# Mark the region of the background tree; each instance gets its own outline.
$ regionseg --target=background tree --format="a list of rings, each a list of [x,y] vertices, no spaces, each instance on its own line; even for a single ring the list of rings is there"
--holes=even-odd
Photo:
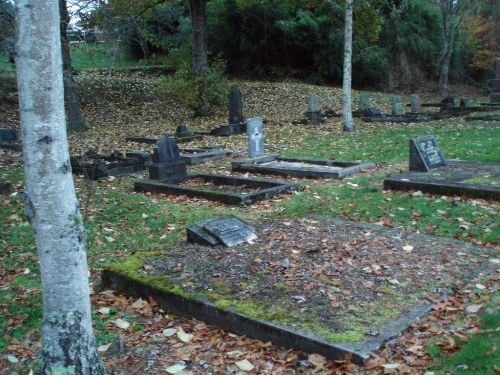
[[[59,5],[57,0],[17,0],[17,70],[20,112],[23,135],[23,146],[26,190],[25,199],[26,212],[34,231],[41,269],[43,305],[42,352],[42,374],[104,374],[105,370],[99,358],[92,329],[84,226],[72,179],[66,132],[61,54]]]
[[[352,55],[353,13],[353,0],[346,0],[345,7],[345,38],[344,47],[343,92],[343,130],[351,132],[355,130],[355,128],[352,113],[352,93],[351,89],[352,71]]]

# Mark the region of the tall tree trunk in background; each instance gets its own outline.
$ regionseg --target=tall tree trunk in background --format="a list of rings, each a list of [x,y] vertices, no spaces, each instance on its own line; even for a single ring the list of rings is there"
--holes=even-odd
[[[60,25],[62,52],[63,69],[64,89],[64,95],[67,114],[68,128],[73,129],[82,129],[85,125],[81,111],[79,99],[76,90],[76,82],[75,82],[71,66],[71,61],[69,47],[69,42],[67,34],[67,29],[70,19],[67,8],[66,0],[59,0],[59,5],[61,20]]]
[[[198,86],[201,103],[200,111],[201,115],[208,115],[210,110],[207,95],[208,58],[207,51],[208,46],[207,41],[206,18],[206,4],[207,0],[189,0],[192,25],[192,65],[193,73],[198,80],[199,88]]]
[[[355,127],[352,114],[352,92],[351,88],[352,76],[352,54],[353,14],[353,0],[346,0],[345,9],[345,38],[344,51],[343,74],[343,119],[344,123],[343,130],[350,132],[355,131]]]
[[[42,356],[42,374],[105,374],[105,369],[99,358],[92,330],[88,277],[83,220],[74,188],[70,165],[65,120],[59,12],[58,0],[16,0],[17,11],[16,20],[18,26],[17,41],[18,54],[16,63],[24,155],[26,190],[25,200],[26,212],[34,231],[41,272],[43,300]]]

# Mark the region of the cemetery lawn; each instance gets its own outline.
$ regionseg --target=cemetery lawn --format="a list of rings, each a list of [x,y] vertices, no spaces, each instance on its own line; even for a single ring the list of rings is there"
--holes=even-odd
[[[199,199],[132,193],[133,177],[114,178],[90,183],[79,177],[75,178],[77,190],[86,218],[88,252],[93,291],[92,298],[97,339],[109,369],[128,368],[128,373],[143,373],[149,360],[153,369],[161,370],[188,358],[191,371],[201,374],[209,367],[214,372],[237,368],[236,362],[246,359],[255,365],[262,366],[269,362],[277,369],[310,372],[315,371],[357,373],[362,370],[348,362],[337,363],[295,351],[291,351],[227,332],[192,319],[183,318],[161,311],[154,300],[140,301],[101,289],[100,280],[101,269],[148,252],[157,254],[185,239],[185,226],[219,215],[235,215],[252,223],[265,218],[293,221],[307,214],[316,214],[455,239],[466,243],[499,249],[499,203],[491,200],[471,199],[465,196],[442,197],[416,192],[385,192],[382,188],[382,178],[407,169],[409,137],[433,134],[445,158],[500,162],[499,123],[484,121],[466,122],[459,118],[416,124],[365,124],[357,120],[357,132],[346,134],[341,131],[341,120],[333,118],[316,127],[291,124],[291,120],[302,117],[309,94],[319,94],[324,102],[339,110],[340,90],[303,84],[238,81],[245,99],[245,116],[262,115],[266,120],[265,135],[267,152],[290,156],[375,162],[378,169],[341,180],[286,179],[301,183],[303,191],[244,207],[232,207]],[[436,304],[432,313],[398,338],[396,345],[388,345],[368,363],[365,371],[381,373],[396,362],[400,370],[411,369],[420,374],[430,369],[438,373],[457,371],[457,365],[465,364],[481,373],[493,373],[498,366],[498,337],[493,332],[498,326],[499,312],[498,275],[456,287],[450,297]],[[13,184],[18,195],[0,195],[0,373],[25,373],[38,366],[41,310],[40,278],[33,237],[23,209],[23,175],[19,153],[2,150],[0,156],[0,178]],[[138,149],[141,145],[124,141],[124,137],[139,135],[154,137],[166,132],[173,133],[178,124],[185,121],[191,130],[208,130],[226,121],[226,108],[218,108],[211,118],[191,119],[189,109],[171,99],[154,93],[156,76],[117,73],[107,82],[98,74],[82,72],[78,77],[88,130],[69,133],[72,155],[93,148],[100,153]],[[225,138],[207,137],[186,147],[225,143],[228,150],[243,151],[246,146],[246,135]],[[230,174],[230,158],[188,168],[191,172]],[[387,94],[372,93],[372,103],[387,112],[391,106]],[[0,127],[11,127],[18,119],[15,109],[6,108]],[[478,312],[466,312],[467,307],[480,305]],[[98,99],[106,96],[104,111]],[[473,98],[478,103],[485,98]]]

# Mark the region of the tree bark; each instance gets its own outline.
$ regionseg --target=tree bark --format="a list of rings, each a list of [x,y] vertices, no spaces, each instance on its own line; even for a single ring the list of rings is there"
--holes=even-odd
[[[207,51],[208,46],[207,42],[206,19],[206,4],[207,0],[189,0],[192,25],[192,71],[198,84],[199,97],[201,104],[200,113],[203,115],[208,115],[210,110],[207,95],[208,56]]]
[[[61,19],[60,23],[63,67],[64,92],[65,104],[67,112],[68,129],[83,129],[85,125],[81,110],[79,99],[76,90],[77,88],[72,71],[69,47],[69,42],[67,34],[67,29],[69,22],[69,16],[67,8],[66,0],[59,0],[59,6]]]
[[[42,348],[42,374],[105,374],[105,369],[99,358],[92,330],[88,277],[83,220],[74,189],[69,158],[65,118],[61,50],[59,9],[58,0],[16,0],[17,12],[17,72],[25,170],[25,209],[35,234],[35,240],[38,251],[42,282],[43,307]]]
[[[353,0],[346,0],[345,11],[345,36],[344,51],[343,74],[343,122],[344,120],[343,130],[350,132],[355,131],[355,127],[352,114],[352,92],[351,88],[352,78],[352,44],[353,24],[352,26],[353,18]]]

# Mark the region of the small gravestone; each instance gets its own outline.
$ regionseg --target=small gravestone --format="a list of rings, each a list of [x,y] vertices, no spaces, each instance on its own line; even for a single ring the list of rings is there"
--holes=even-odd
[[[359,112],[364,113],[364,111],[368,110],[369,106],[370,108],[369,101],[369,94],[364,92],[360,94],[359,103]]]
[[[306,113],[308,124],[318,124],[321,122],[321,118],[320,105],[319,98],[317,95],[313,95],[308,97],[308,110]]]
[[[228,121],[229,124],[239,124],[244,122],[243,113],[243,105],[242,94],[240,90],[237,85],[231,85],[228,95],[229,118]]]
[[[261,118],[257,117],[255,118],[247,119],[248,148],[248,153],[250,158],[254,158],[264,156],[264,150],[263,127],[263,122]]]
[[[409,171],[415,171],[428,172],[437,167],[446,165],[445,161],[433,136],[424,136],[411,139],[410,138]]]
[[[194,224],[187,228],[187,241],[206,245],[214,246],[218,244],[222,244],[227,247],[232,247],[244,243],[251,242],[257,238],[254,227],[234,217],[220,217]]]
[[[452,108],[455,107],[455,101],[453,97],[451,96],[444,98],[440,103],[441,110],[444,110],[448,108]]]
[[[166,135],[162,135],[158,140],[156,146],[153,151],[152,162],[153,162],[149,167],[149,173],[150,179],[157,180],[164,180],[178,177],[187,176],[187,170],[186,165],[180,158],[180,151],[175,141]]]
[[[17,134],[15,130],[10,128],[0,128],[0,142],[13,142],[18,140]]]
[[[411,112],[414,113],[419,113],[423,112],[423,109],[421,100],[418,94],[414,94],[410,96],[411,108]]]
[[[182,125],[177,126],[175,136],[178,137],[186,137],[191,136],[191,132],[189,130],[188,126],[184,124],[180,124]]]
[[[399,116],[400,116],[404,114],[404,110],[402,105],[401,98],[400,96],[393,96],[392,101],[392,115]]]
[[[466,97],[462,97],[460,98],[460,102],[459,106],[462,108],[465,108],[470,106],[470,100]]]

